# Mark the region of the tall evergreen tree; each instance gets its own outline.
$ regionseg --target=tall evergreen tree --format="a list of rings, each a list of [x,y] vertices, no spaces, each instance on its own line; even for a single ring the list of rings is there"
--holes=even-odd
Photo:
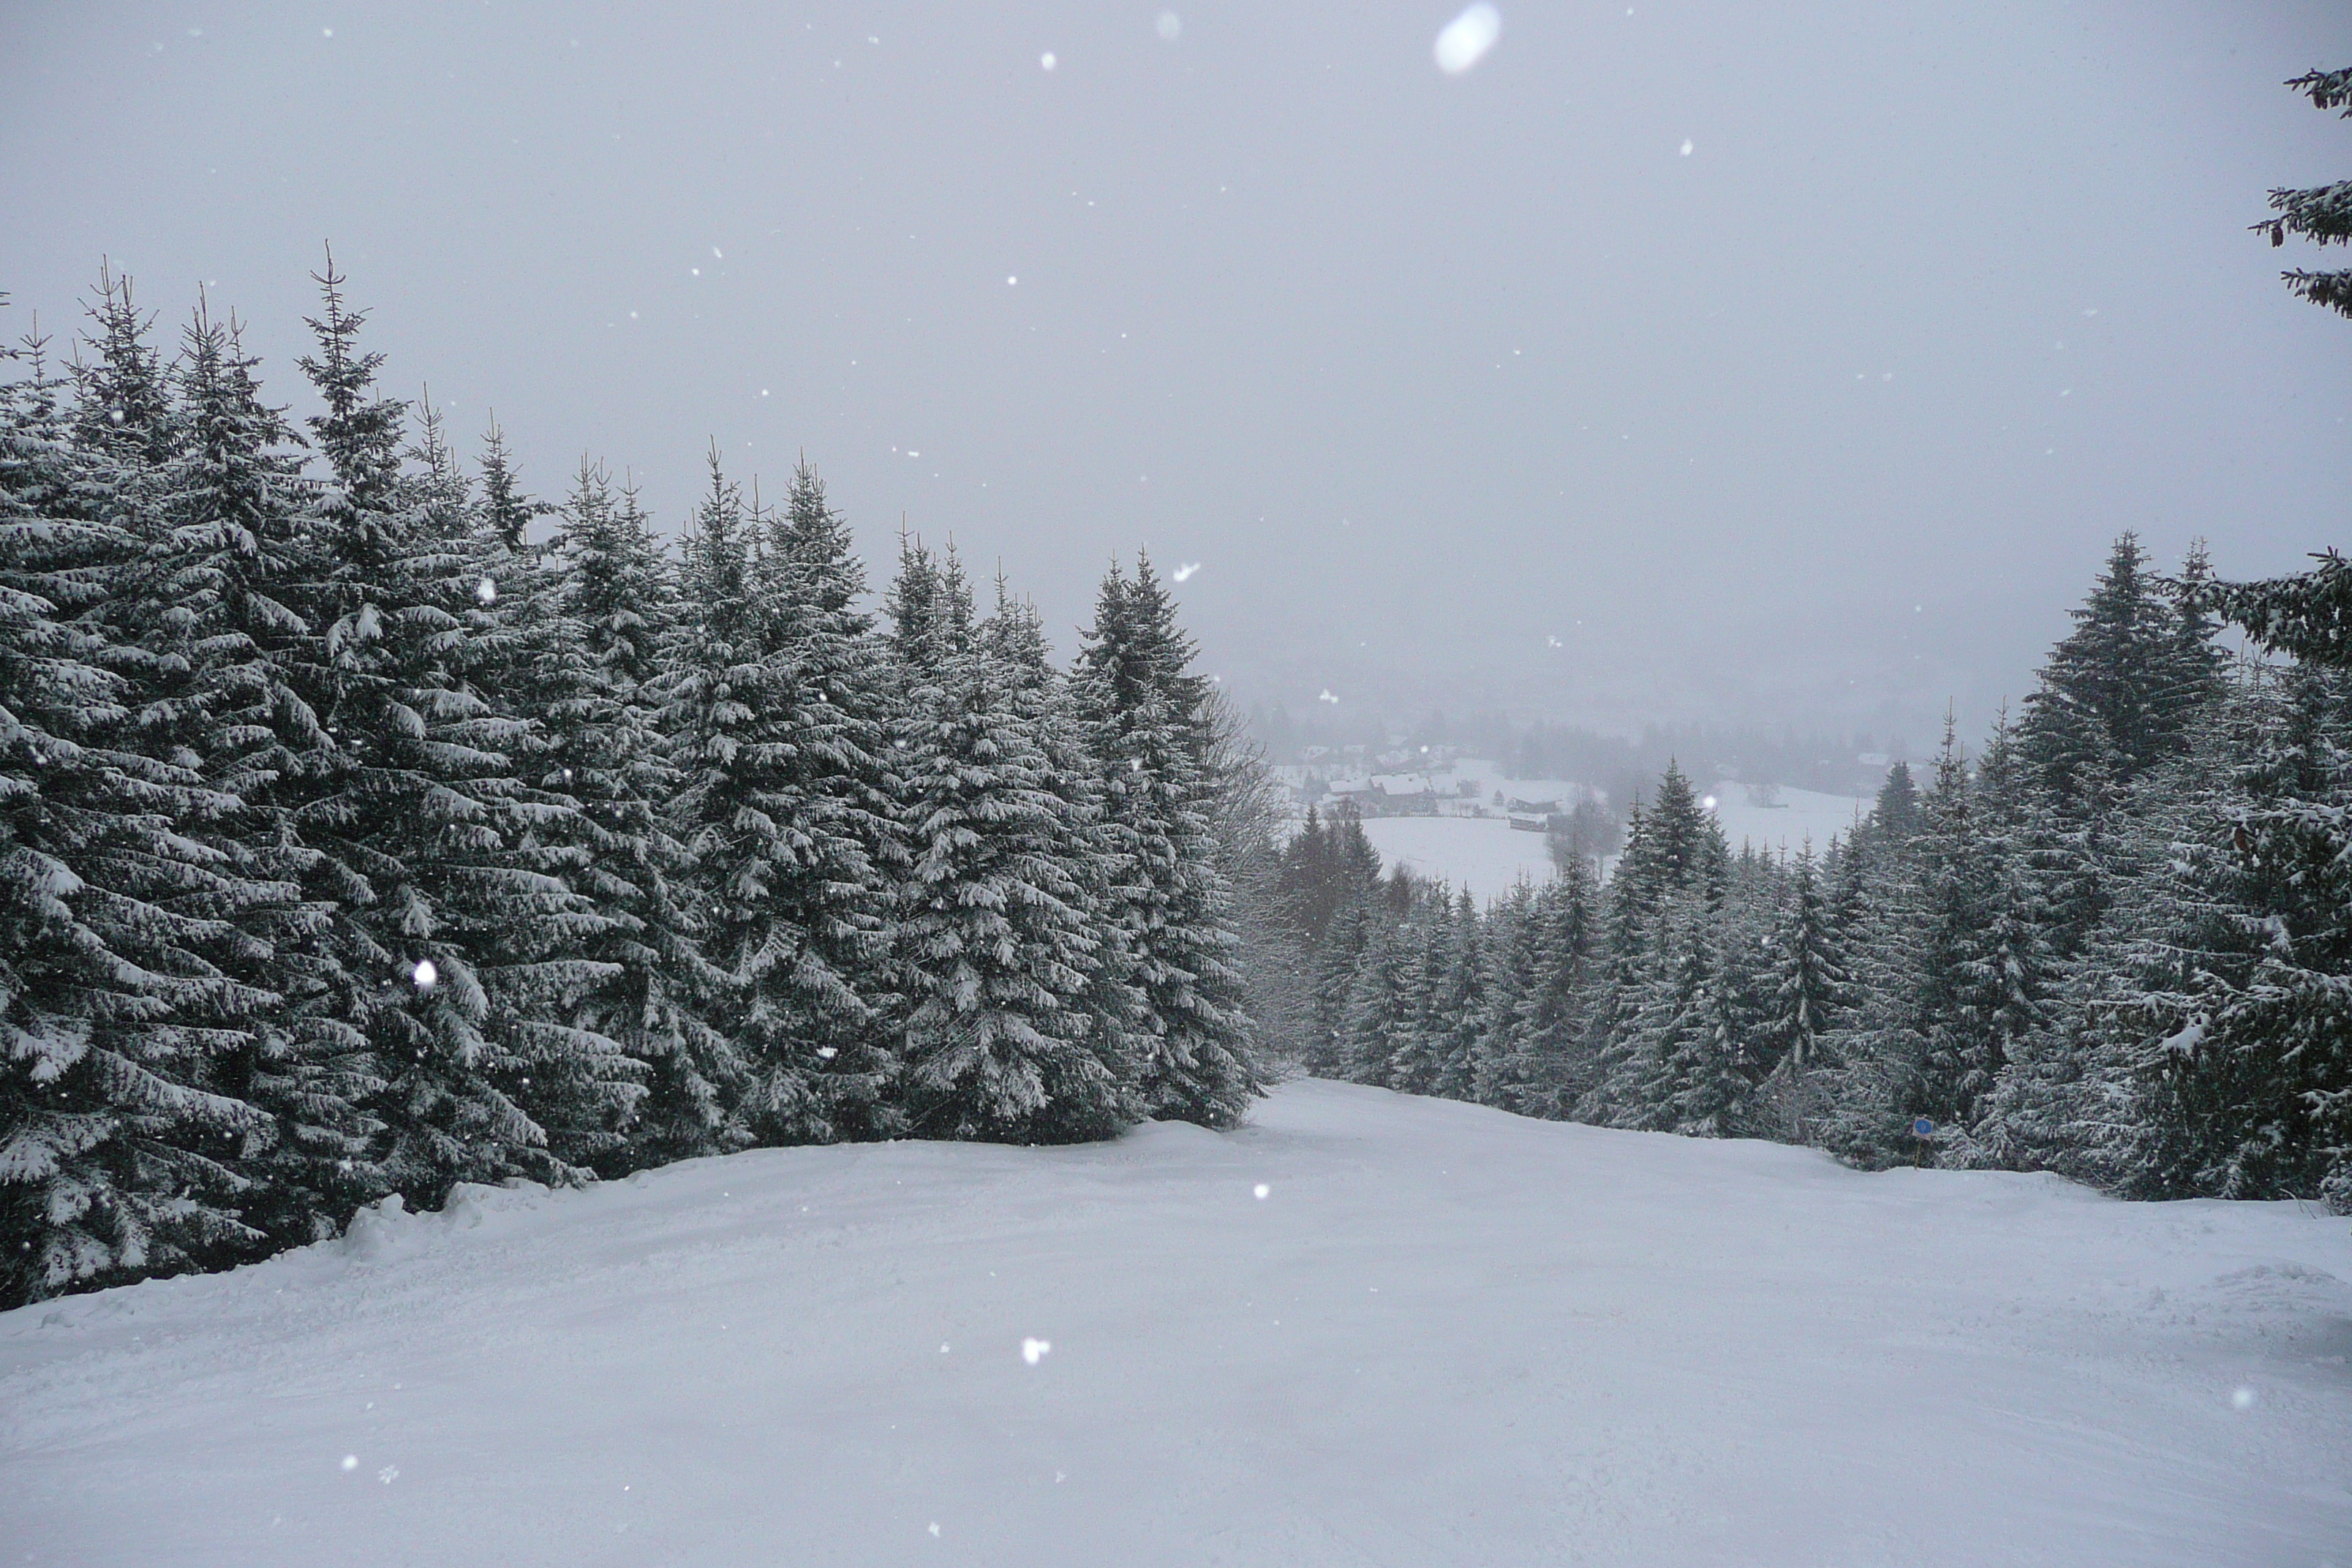
[[[1107,1136],[1140,1110],[1122,1033],[1106,1029],[1092,1005],[1101,943],[1088,931],[1102,920],[1075,852],[1083,842],[1082,824],[1045,742],[1042,704],[1023,700],[1037,672],[1005,644],[1024,640],[1030,624],[1000,609],[999,648],[966,647],[914,674],[902,786],[915,861],[900,919],[899,953],[909,1000],[907,1020],[908,1081],[915,1130],[949,1136],[1057,1142]]]
[[[1203,772],[1205,682],[1189,672],[1193,649],[1148,560],[1140,556],[1131,579],[1114,567],[1102,584],[1076,684],[1076,709],[1103,775],[1105,812],[1129,865],[1118,913],[1128,929],[1142,1004],[1146,1057],[1139,1085],[1151,1115],[1221,1127],[1236,1123],[1259,1089],[1248,1021],[1242,1008],[1229,889],[1214,861]]]
[[[113,637],[105,604],[127,563],[138,561],[140,524],[118,515],[89,515],[80,501],[122,497],[131,487],[103,469],[143,462],[143,452],[76,451],[58,390],[37,358],[34,376],[0,392],[0,1303],[231,1259],[258,1239],[236,1211],[247,1180],[223,1159],[264,1120],[249,1106],[208,1087],[221,1036],[181,1022],[182,1012],[241,1015],[268,1000],[217,971],[200,952],[224,933],[211,910],[239,897],[213,847],[182,838],[173,824],[207,805],[196,757],[157,759],[122,742],[139,728],[134,675],[149,666]]]
[[[874,984],[888,942],[871,846],[889,831],[866,784],[881,765],[866,748],[875,728],[858,702],[837,703],[792,647],[773,634],[752,573],[749,520],[739,488],[725,478],[713,449],[710,487],[687,538],[686,628],[665,686],[665,713],[682,781],[675,809],[695,864],[696,916],[706,955],[728,978],[706,1016],[746,1059],[743,1115],[751,1135],[769,1142],[826,1141],[855,1134],[886,1116],[881,1099],[891,1068],[882,1046]]]
[[[1758,1035],[1759,1048],[1757,1068],[1773,1079],[1782,1114],[1781,1132],[1790,1142],[1806,1142],[1808,1128],[1817,1115],[1811,1073],[1819,1057],[1821,1041],[1851,1000],[1851,975],[1843,945],[1820,886],[1810,840],[1800,850],[1771,938],[1769,999]]]
[[[377,395],[378,354],[358,350],[364,313],[347,310],[332,264],[321,277],[324,313],[311,321],[320,353],[300,362],[326,405],[309,423],[330,471],[308,521],[317,547],[313,581],[289,585],[310,628],[289,663],[289,683],[323,725],[332,748],[284,784],[294,826],[317,856],[310,886],[338,910],[326,961],[294,1004],[310,1025],[365,1044],[385,1085],[370,1108],[387,1124],[373,1169],[352,1176],[432,1203],[454,1183],[522,1174],[563,1181],[577,1176],[525,1108],[533,1072],[562,1071],[577,1036],[541,1009],[605,973],[561,955],[564,939],[598,915],[560,879],[520,863],[516,851],[537,822],[562,815],[565,805],[524,786],[510,754],[528,736],[529,721],[503,715],[466,679],[466,607],[477,600],[442,491],[403,474],[405,405]]]

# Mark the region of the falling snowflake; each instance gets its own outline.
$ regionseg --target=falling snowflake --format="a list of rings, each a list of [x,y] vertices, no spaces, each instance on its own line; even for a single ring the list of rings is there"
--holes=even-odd
[[[1008,287],[1017,286],[1018,279],[1016,275],[1007,275],[1006,281]]]
[[[2231,1403],[2234,1408],[2242,1411],[2251,1408],[2255,1402],[2256,1395],[2253,1390],[2247,1386],[2240,1386],[2231,1394]]]
[[[1437,34],[1433,50],[1437,66],[1449,75],[1458,75],[1470,69],[1488,52],[1499,36],[1501,22],[1496,7],[1482,1],[1465,9]]]
[[[936,1522],[932,1522],[928,1527],[929,1534],[935,1538],[939,1537],[940,1533],[940,1526]],[[1050,60],[1050,56],[1046,58]]]
[[[1049,51],[1042,55],[1040,60],[1041,68],[1047,72],[1051,72],[1055,68],[1057,62],[1055,55]],[[936,1526],[933,1532],[936,1533]]]
[[[832,1059],[837,1053],[837,1048],[831,1047],[824,1047],[817,1049],[816,1054],[823,1059]]]
[[[419,990],[429,990],[437,983],[437,968],[430,959],[417,961],[412,972],[413,982]]]
[[[1178,14],[1171,10],[1163,10],[1158,16],[1156,26],[1158,36],[1164,40],[1173,42],[1181,35],[1181,20]]]
[[[1318,700],[1336,705],[1340,700],[1327,688],[1319,693]]]
[[[1712,795],[1703,797],[1701,804],[1703,808],[1711,812],[1717,809],[1718,798]]]
[[[1049,1342],[1034,1338],[1024,1338],[1022,1346],[1022,1354],[1025,1363],[1032,1366],[1038,1364],[1042,1358],[1050,1352],[1052,1347]]]
[[[498,594],[497,586],[491,578],[485,576],[479,581],[475,591],[475,595],[479,603],[488,606],[496,600]]]
[[[341,1468],[346,1473],[356,1469],[359,1462],[355,1455],[347,1454],[341,1461]]]
[[[388,1485],[397,1479],[400,1473],[397,1468],[393,1466],[387,1466],[378,1472],[378,1479],[383,1484]]]
[[[1265,1201],[1270,1196],[1270,1184],[1263,1183],[1259,1183],[1255,1185],[1253,1192],[1255,1198],[1260,1201]]]
[[[1179,584],[1184,583],[1200,569],[1201,564],[1198,561],[1181,563],[1172,574],[1173,580]]]
[[[1694,143],[1691,140],[1686,138],[1682,142],[1680,148],[1680,155],[1685,157],[1691,156],[1694,150]]]

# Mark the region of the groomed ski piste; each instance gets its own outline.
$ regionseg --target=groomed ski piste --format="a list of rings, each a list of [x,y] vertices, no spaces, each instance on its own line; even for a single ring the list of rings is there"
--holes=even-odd
[[[1156,1123],[1111,1143],[1052,1150],[915,1142],[758,1152],[677,1165],[579,1193],[467,1188],[440,1214],[363,1213],[346,1237],[240,1270],[46,1302],[0,1316],[0,1560],[50,1564],[2352,1564],[2352,1226],[2296,1203],[2124,1204],[2046,1176],[1903,1170],[1860,1174],[1803,1149],[1600,1131],[1355,1087],[1305,1081],[1281,1087],[1236,1133]]]

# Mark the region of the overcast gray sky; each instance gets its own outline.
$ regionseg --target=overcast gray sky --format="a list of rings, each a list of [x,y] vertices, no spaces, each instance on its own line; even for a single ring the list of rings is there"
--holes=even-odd
[[[292,365],[321,240],[332,240],[399,394],[425,382],[469,434],[497,410],[535,489],[553,496],[583,450],[635,471],[667,525],[689,506],[708,439],[772,490],[805,447],[883,576],[899,518],[1034,595],[1067,647],[1104,562],[1145,542],[1165,568],[1200,563],[1179,591],[1212,668],[1247,699],[1403,713],[1434,706],[1624,722],[1653,716],[1927,730],[1949,696],[1972,729],[2024,683],[2119,530],[2137,527],[2167,563],[2201,533],[2225,574],[2269,574],[2345,535],[2340,499],[2352,394],[2352,324],[2288,298],[2274,275],[2306,256],[2247,234],[2269,186],[2352,176],[2352,130],[2279,88],[2285,76],[2352,60],[2352,9],[2330,3],[1507,3],[1492,52],[1457,77],[1432,58],[1454,4],[571,5],[183,4],[0,8],[0,277],[10,328],[68,329],[105,255],[174,331],[200,280],[247,320],[279,400],[310,407]]]

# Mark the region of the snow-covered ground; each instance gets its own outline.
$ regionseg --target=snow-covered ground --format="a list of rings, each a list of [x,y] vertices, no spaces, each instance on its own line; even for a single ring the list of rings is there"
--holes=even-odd
[[[674,1167],[579,1194],[478,1191],[442,1215],[369,1220],[350,1237],[226,1276],[150,1284],[0,1315],[0,1558],[88,1564],[2128,1564],[2134,1567],[2352,1563],[2352,1239],[2344,1222],[2291,1204],[2122,1205],[2045,1177],[1915,1172],[1859,1175],[1806,1151],[1588,1130],[1349,1086],[1286,1086],[1237,1134],[1152,1125],[1112,1144],[1052,1151],[917,1143],[765,1152]]]
[[[1795,855],[1809,837],[1816,857],[1826,850],[1832,839],[1849,836],[1858,815],[1866,815],[1874,803],[1871,800],[1790,788],[1763,789],[1731,781],[1720,781],[1706,791],[1732,850],[1738,851],[1745,840],[1762,852]]]
[[[1503,896],[1520,877],[1538,885],[1553,877],[1553,869],[1543,834],[1512,829],[1504,818],[1429,817],[1375,817],[1362,823],[1367,837],[1381,856],[1384,872],[1402,863],[1418,876],[1447,881],[1454,889],[1468,888],[1481,905]]]
[[[1369,819],[1362,826],[1387,869],[1402,862],[1420,875],[1469,889],[1482,904],[1502,896],[1520,876],[1540,885],[1554,874],[1542,834],[1514,830],[1500,816],[1489,818],[1389,817]],[[1789,788],[1767,792],[1726,780],[1706,792],[1735,852],[1747,841],[1764,852],[1795,854],[1809,836],[1816,856],[1827,849],[1831,838],[1849,834],[1858,811],[1867,812],[1871,801]]]

